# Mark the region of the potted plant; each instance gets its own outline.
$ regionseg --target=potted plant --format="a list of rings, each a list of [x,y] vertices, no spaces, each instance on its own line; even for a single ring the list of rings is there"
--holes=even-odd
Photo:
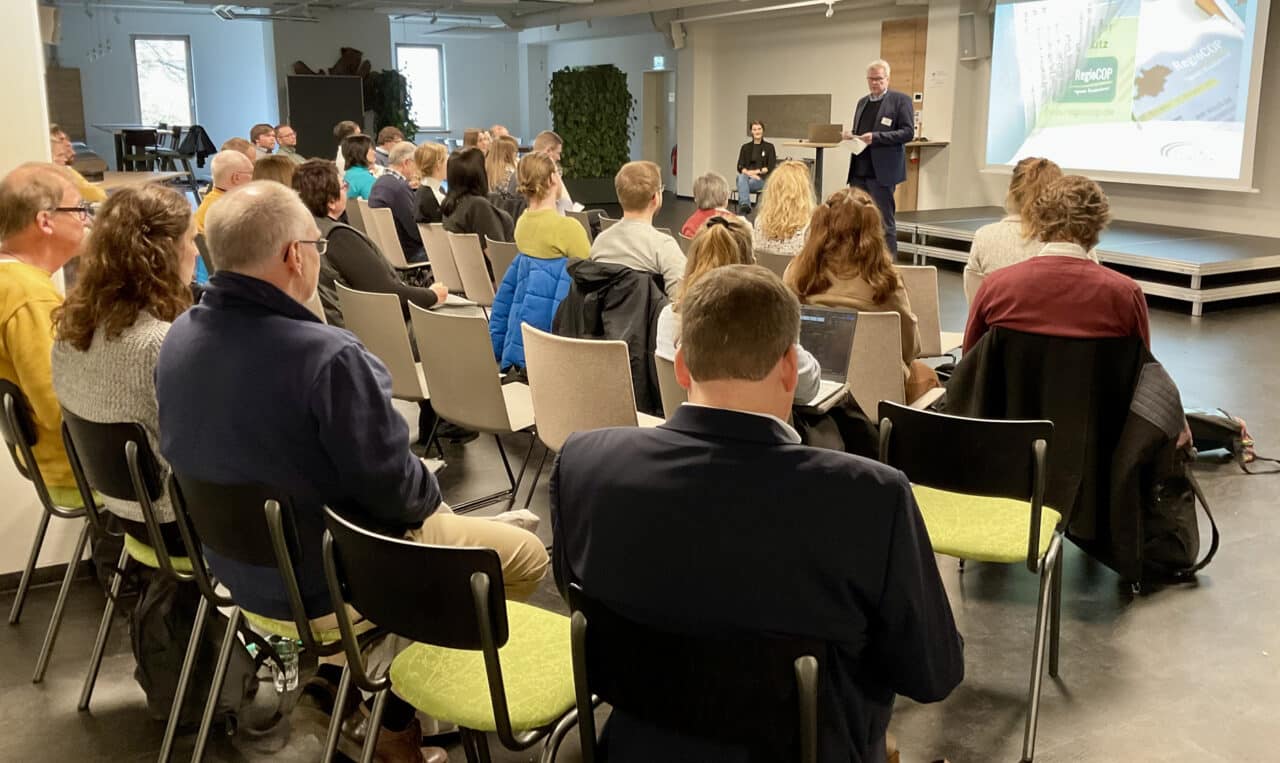
[[[390,126],[399,128],[407,141],[413,141],[418,128],[411,116],[411,100],[406,79],[398,70],[383,70],[378,72],[371,72],[364,78],[364,101],[366,110],[375,112],[375,129]]]
[[[626,74],[613,64],[565,68],[553,73],[550,84],[549,106],[553,119],[553,128],[564,141],[561,164],[566,185],[575,201],[585,204],[616,203],[613,178],[622,165],[630,160],[630,144],[635,100],[628,89]]]

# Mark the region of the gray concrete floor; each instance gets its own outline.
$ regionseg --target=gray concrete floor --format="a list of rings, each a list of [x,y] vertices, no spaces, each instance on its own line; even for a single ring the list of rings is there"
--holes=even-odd
[[[1232,465],[1204,465],[1196,468],[1222,528],[1223,542],[1218,557],[1194,584],[1135,598],[1115,575],[1068,546],[1063,599],[1061,679],[1045,683],[1037,751],[1038,761],[1270,761],[1280,759],[1280,622],[1274,598],[1280,591],[1280,559],[1271,548],[1280,538],[1280,525],[1274,518],[1280,476],[1246,476]],[[104,599],[94,583],[85,579],[76,585],[47,678],[40,686],[29,680],[56,589],[47,586],[31,593],[22,624],[0,628],[0,761],[154,761],[163,725],[146,717],[143,695],[134,680],[126,626],[117,619],[90,712],[78,713],[74,707]],[[953,559],[938,559],[966,645],[966,680],[945,702],[924,706],[901,700],[892,723],[907,763],[945,758],[957,762],[1018,760],[1029,671],[1036,578],[1021,567],[971,564],[961,576]],[[1263,454],[1280,455],[1280,357],[1274,337],[1280,336],[1280,302],[1266,300],[1210,310],[1194,320],[1182,304],[1161,301],[1151,307],[1153,349],[1179,384],[1186,406],[1222,407],[1247,420]],[[449,465],[439,476],[445,495],[455,502],[501,488],[505,478],[491,437],[448,449]],[[321,729],[314,721],[298,718],[283,750],[269,752],[280,744],[221,739],[209,757],[221,761],[301,761],[317,759]],[[939,267],[944,329],[962,329],[965,307],[959,271],[945,263]],[[534,494],[533,509],[545,519],[538,535],[550,543],[545,473]],[[678,228],[691,206],[678,201],[664,209],[658,223]],[[548,579],[533,603],[560,611],[566,610]],[[508,452],[517,466],[526,438],[508,438]],[[532,760],[535,754],[505,754],[494,745],[495,761]],[[572,737],[558,759],[571,763],[579,758]],[[191,738],[181,741],[176,759],[188,758]],[[7,611],[12,592],[0,594],[0,607]],[[455,743],[450,760],[465,759]]]

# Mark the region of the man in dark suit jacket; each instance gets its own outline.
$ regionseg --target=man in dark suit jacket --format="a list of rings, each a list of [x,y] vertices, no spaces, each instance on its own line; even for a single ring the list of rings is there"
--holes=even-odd
[[[689,402],[657,429],[619,428],[576,433],[563,444],[552,479],[553,565],[562,592],[572,583],[623,617],[667,630],[702,635],[751,632],[819,639],[827,642],[820,683],[820,759],[880,763],[885,760],[885,736],[896,693],[925,703],[944,699],[963,677],[962,647],[923,522],[906,477],[897,470],[857,456],[803,446],[787,422],[797,379],[798,301],[776,276],[760,266],[734,265],[704,274],[681,300],[681,342],[675,360],[677,380],[689,390]],[[752,748],[684,735],[616,710],[603,734],[610,761],[751,761],[758,756]]]
[[[867,145],[865,150],[851,157],[847,181],[849,185],[864,189],[873,197],[882,215],[886,239],[891,252],[897,254],[894,188],[906,180],[905,144],[914,137],[914,112],[910,95],[889,89],[890,65],[881,59],[868,64],[867,80],[870,93],[858,101],[850,131],[842,136],[847,140],[858,140]]]
[[[414,159],[415,145],[405,140],[391,147],[389,154],[391,162],[384,173],[375,181],[369,196],[369,207],[374,208],[389,208],[392,212],[398,239],[406,259],[409,263],[426,261],[426,254],[417,223],[418,198],[409,183],[409,177],[417,171]]]

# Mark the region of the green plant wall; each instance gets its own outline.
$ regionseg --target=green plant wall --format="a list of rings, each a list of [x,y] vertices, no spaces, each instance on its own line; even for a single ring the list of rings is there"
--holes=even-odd
[[[561,164],[565,178],[612,178],[624,163],[630,160],[630,147],[635,101],[627,87],[627,75],[613,64],[579,67],[567,67],[553,73],[550,84],[549,106],[553,119],[553,128],[564,141]]]
[[[376,113],[375,123],[378,130],[384,127],[393,126],[400,129],[406,140],[412,141],[416,134],[418,127],[411,117],[411,102],[406,79],[401,73],[395,70],[384,70],[377,72],[371,72],[364,78],[364,98],[365,108]]]

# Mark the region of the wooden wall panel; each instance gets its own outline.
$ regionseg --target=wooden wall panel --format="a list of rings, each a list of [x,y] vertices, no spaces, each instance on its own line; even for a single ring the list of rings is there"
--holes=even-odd
[[[889,63],[892,69],[890,87],[913,97],[919,92],[927,99],[924,89],[926,78],[925,64],[927,45],[928,17],[915,17],[903,19],[886,20],[882,24],[881,57]],[[918,156],[919,149],[908,148],[907,180],[896,188],[895,197],[898,209],[903,211],[916,210],[919,184],[919,163],[911,159]],[[924,99],[914,102],[915,111],[923,111]]]
[[[46,93],[50,122],[60,125],[72,141],[84,141],[86,137],[86,130],[81,85],[80,70],[76,68],[49,67],[46,71]]]

